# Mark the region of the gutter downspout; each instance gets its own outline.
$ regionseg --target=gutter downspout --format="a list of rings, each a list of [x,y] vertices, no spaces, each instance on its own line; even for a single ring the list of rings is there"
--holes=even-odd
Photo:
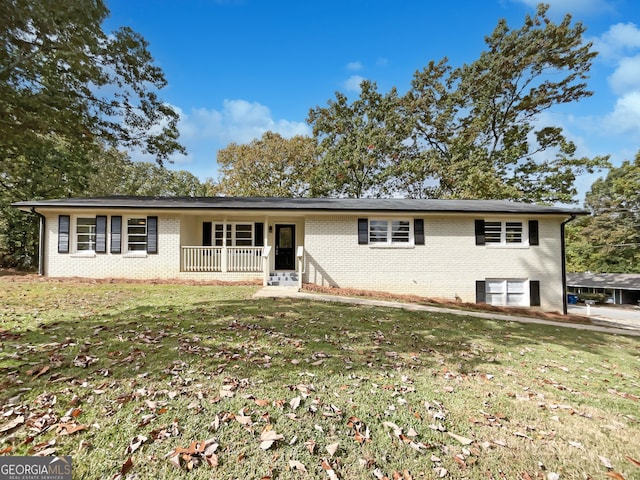
[[[563,315],[568,315],[567,296],[567,290],[566,267],[566,256],[565,225],[572,221],[576,219],[576,214],[571,214],[569,218],[561,223],[561,255],[562,277],[562,288],[563,310]]]
[[[43,277],[45,273],[44,269],[45,261],[44,254],[45,256],[45,224],[46,220],[44,216],[40,213],[35,210],[35,206],[31,208],[31,213],[36,214],[40,218],[39,227],[38,257],[38,274]]]

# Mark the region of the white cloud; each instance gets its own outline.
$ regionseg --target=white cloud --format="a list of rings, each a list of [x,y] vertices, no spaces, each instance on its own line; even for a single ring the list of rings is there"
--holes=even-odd
[[[212,140],[224,144],[233,142],[238,143],[246,143],[261,136],[267,131],[272,131],[280,134],[285,137],[291,137],[297,135],[310,135],[310,128],[305,123],[285,120],[274,120],[269,108],[256,102],[249,102],[241,99],[233,100],[225,99],[221,110],[212,110],[204,108],[195,109],[189,114],[182,113],[179,125],[182,140],[186,142],[193,140]]]
[[[599,57],[608,60],[617,60],[635,50],[640,49],[640,30],[634,23],[619,23],[612,26],[603,34],[599,38],[593,39],[594,49],[599,53]]]
[[[620,134],[627,134],[633,137],[636,141],[640,141],[640,91],[635,91],[619,97],[613,111],[605,119],[605,127],[613,133]]]
[[[640,54],[633,57],[622,58],[614,72],[609,78],[609,83],[613,91],[618,95],[623,95],[635,91],[640,91]]]
[[[360,91],[360,84],[366,79],[363,77],[358,75],[354,75],[350,77],[344,82],[344,88],[349,91],[358,92]]]
[[[358,71],[363,69],[363,65],[362,63],[358,61],[353,61],[355,62],[349,62],[346,66],[347,70],[354,71]]]
[[[563,15],[567,13],[576,14],[592,14],[606,12],[610,12],[614,10],[613,2],[609,0],[547,0],[543,2],[539,0],[513,0],[524,4],[534,9],[536,8],[539,3],[548,3],[550,6],[550,13]]]

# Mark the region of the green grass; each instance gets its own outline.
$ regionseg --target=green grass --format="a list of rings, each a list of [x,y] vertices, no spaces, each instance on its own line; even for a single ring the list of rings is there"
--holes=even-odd
[[[30,455],[52,448],[56,454],[73,456],[75,478],[115,478],[130,457],[129,478],[243,479],[248,478],[330,478],[327,466],[343,479],[395,478],[436,478],[446,470],[447,478],[546,478],[553,471],[562,479],[603,478],[612,470],[627,479],[640,477],[640,469],[631,459],[640,460],[640,339],[540,325],[527,325],[451,315],[284,299],[250,299],[257,287],[115,284],[4,280],[0,279],[0,451],[10,455]],[[210,466],[199,453],[174,456],[178,469],[166,456],[177,447],[188,448],[195,440],[218,444]],[[270,429],[283,437],[266,450],[259,447],[261,434]],[[133,453],[126,449],[140,434],[147,438]],[[66,435],[65,425],[86,428]],[[295,460],[306,467],[306,473],[296,469]]]

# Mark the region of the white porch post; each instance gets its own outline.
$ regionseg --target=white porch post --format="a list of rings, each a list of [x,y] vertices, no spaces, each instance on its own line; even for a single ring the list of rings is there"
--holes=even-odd
[[[263,284],[265,287],[268,283],[270,271],[270,257],[271,247],[269,244],[269,218],[265,216],[264,220],[263,237],[263,243],[264,247],[263,252]]]
[[[227,236],[227,219],[225,216],[223,219],[223,230],[221,260],[221,272],[225,273],[228,272],[228,259]]]

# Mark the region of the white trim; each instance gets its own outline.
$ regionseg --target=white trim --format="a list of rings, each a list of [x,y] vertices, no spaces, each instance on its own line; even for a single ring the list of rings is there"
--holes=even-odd
[[[367,243],[370,248],[415,248],[414,218],[396,217],[371,217],[367,219]],[[386,222],[386,242],[371,242],[371,228],[372,222]],[[408,235],[408,242],[403,242],[393,241],[393,222],[406,222],[409,228]]]

